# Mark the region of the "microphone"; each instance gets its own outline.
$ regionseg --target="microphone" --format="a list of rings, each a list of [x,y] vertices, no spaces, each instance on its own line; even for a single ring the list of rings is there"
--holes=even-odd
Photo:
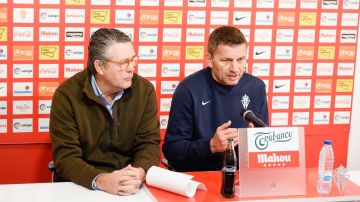
[[[256,117],[252,111],[247,109],[244,109],[240,111],[240,116],[246,121],[253,123],[255,127],[267,127],[267,126],[263,121]]]

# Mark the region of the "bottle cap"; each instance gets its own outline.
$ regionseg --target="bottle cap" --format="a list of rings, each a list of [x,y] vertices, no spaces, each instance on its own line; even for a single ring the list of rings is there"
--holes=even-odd
[[[332,140],[326,140],[325,139],[324,144],[328,145],[332,145]]]

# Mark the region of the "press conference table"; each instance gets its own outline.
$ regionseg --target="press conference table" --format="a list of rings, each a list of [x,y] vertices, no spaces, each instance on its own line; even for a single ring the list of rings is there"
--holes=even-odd
[[[196,202],[227,201],[219,195],[221,183],[221,172],[191,172],[187,174],[193,175],[195,180],[204,183],[208,190],[204,191],[198,190],[193,198],[189,198],[149,186],[143,189],[137,198],[126,197],[113,195],[100,191],[92,191],[70,182],[58,183],[45,183],[23,184],[0,185],[0,201],[3,202],[62,202],[68,201],[87,202],[104,201],[108,202],[115,201],[155,201]],[[315,202],[328,201],[360,201],[360,171],[355,171],[350,173],[350,179],[355,182],[348,181],[345,191],[341,196],[334,184],[333,191],[327,195],[319,195],[316,191],[316,182],[317,174],[316,169],[307,169],[307,194],[302,196],[275,197],[257,198],[241,198],[235,197],[229,201],[263,201],[298,202],[311,201]],[[358,183],[359,185],[355,184],[354,182]]]

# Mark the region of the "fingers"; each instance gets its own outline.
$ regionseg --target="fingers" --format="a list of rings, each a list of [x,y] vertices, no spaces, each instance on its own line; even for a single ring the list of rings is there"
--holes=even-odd
[[[231,125],[231,120],[230,120],[225,123],[221,125],[216,129],[220,130],[223,130],[227,128]]]
[[[248,128],[254,128],[255,127],[253,123],[251,121],[248,125]]]

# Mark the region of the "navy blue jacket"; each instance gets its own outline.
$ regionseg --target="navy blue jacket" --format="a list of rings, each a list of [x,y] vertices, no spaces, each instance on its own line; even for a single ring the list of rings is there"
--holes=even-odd
[[[212,77],[211,72],[211,68],[208,67],[197,72],[184,79],[177,87],[173,96],[163,150],[165,156],[173,168],[177,171],[192,171],[215,170],[220,170],[222,166],[223,153],[217,153],[213,154],[210,149],[210,140],[213,136],[217,127],[231,119],[231,128],[246,128],[248,123],[240,117],[240,111],[245,108],[252,110],[256,116],[268,124],[268,112],[265,85],[263,81],[253,76],[246,73],[242,76],[238,84],[233,86],[225,86],[215,81]]]

